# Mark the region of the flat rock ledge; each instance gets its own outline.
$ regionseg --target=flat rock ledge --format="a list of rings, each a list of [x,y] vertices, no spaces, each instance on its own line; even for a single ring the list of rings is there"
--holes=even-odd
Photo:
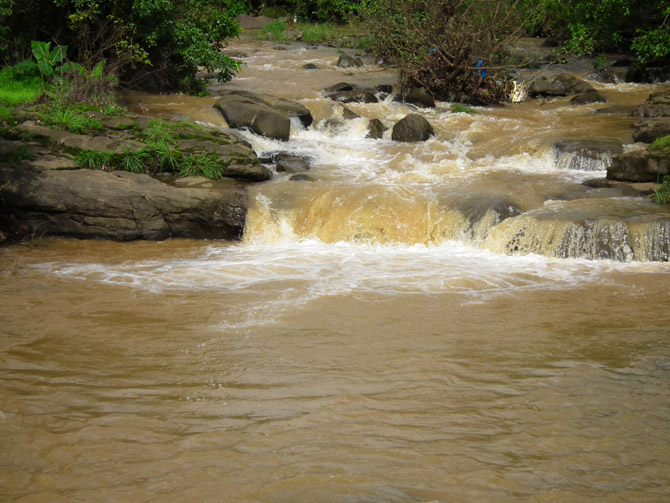
[[[220,128],[205,128],[195,124],[164,120],[159,126],[170,131],[172,144],[185,159],[193,155],[214,159],[222,177],[215,180],[196,175],[188,176],[178,173],[140,174],[104,166],[100,169],[81,169],[74,159],[83,152],[103,153],[112,156],[139,150],[146,145],[148,128],[157,123],[146,117],[127,115],[112,118],[99,116],[104,128],[80,134],[57,130],[39,122],[39,113],[20,111],[15,113],[16,123],[4,129],[0,144],[0,242],[47,236],[56,236],[124,241],[140,239],[161,240],[175,237],[201,239],[239,240],[243,233],[247,211],[246,187],[251,183],[271,179],[271,171],[262,165],[250,146],[231,131]]]
[[[0,228],[11,240],[54,235],[81,238],[93,238],[123,241],[142,239],[161,240],[173,237],[235,240],[240,238],[243,232],[247,208],[245,185],[233,179],[218,181],[189,177],[167,183],[147,175],[120,171],[108,172],[89,170],[57,170],[19,164],[3,163],[0,167]]]

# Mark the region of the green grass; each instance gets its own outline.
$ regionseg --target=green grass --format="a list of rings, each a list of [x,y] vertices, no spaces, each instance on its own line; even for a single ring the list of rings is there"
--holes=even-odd
[[[652,196],[652,200],[657,204],[670,204],[670,176],[665,176],[662,183],[659,187],[654,190],[654,194]]]
[[[76,109],[68,107],[69,108],[47,108],[40,114],[40,118],[44,123],[53,128],[78,134],[83,134],[90,130],[104,130],[103,126],[98,120],[90,118],[83,114],[76,111]]]
[[[87,169],[93,169],[97,170],[110,168],[112,155],[107,152],[99,152],[87,150],[82,150],[75,158],[75,162],[80,168]]]
[[[174,142],[174,136],[172,133],[162,120],[152,120],[144,131],[144,139],[148,144],[169,143]]]
[[[148,161],[150,163],[150,154],[144,149],[140,149],[134,151],[127,147],[124,151],[118,154],[114,154],[111,159],[112,163],[114,167],[120,169],[134,173],[142,173],[146,170]]]
[[[456,104],[452,104],[450,110],[453,113],[460,113],[475,114],[478,112],[472,108],[468,106],[463,104],[458,103]]]
[[[280,21],[275,21],[262,28],[260,33],[258,36],[259,39],[279,42],[283,42],[288,41],[287,30],[287,26],[284,22]]]
[[[38,77],[31,77],[21,78],[17,76],[11,67],[5,67],[0,70],[0,105],[12,107],[22,104],[35,102],[40,95],[43,94],[44,89],[42,80]]]
[[[179,171],[182,176],[203,176],[210,179],[220,179],[224,177],[225,167],[218,160],[216,154],[212,153],[206,154],[194,154],[184,158]]]
[[[649,145],[648,149],[650,152],[661,153],[666,153],[666,154],[670,153],[670,135],[656,139],[652,144]]]

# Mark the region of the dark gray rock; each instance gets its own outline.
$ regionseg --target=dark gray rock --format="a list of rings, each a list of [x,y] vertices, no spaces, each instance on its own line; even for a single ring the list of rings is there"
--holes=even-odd
[[[327,94],[341,92],[353,91],[359,89],[359,86],[355,84],[344,82],[339,83],[335,84],[324,89]]]
[[[214,107],[221,112],[229,126],[235,128],[248,128],[258,134],[281,140],[288,140],[290,129],[290,117],[297,117],[306,128],[311,124],[313,119],[308,109],[298,103],[268,95],[260,95],[243,91],[226,91],[215,104]]]
[[[303,65],[301,68],[305,70],[317,70],[318,68],[315,64],[310,63]]]
[[[394,125],[392,132],[392,139],[396,141],[407,142],[425,141],[434,134],[433,128],[425,118],[418,114],[409,114]]]
[[[265,16],[250,16],[246,14],[242,14],[235,17],[240,26],[243,30],[260,29],[272,23],[275,19]]]
[[[435,108],[435,101],[425,88],[421,87],[415,87],[403,91],[394,98],[394,101],[409,103],[422,108]]]
[[[337,62],[336,66],[344,68],[348,68],[357,67],[363,66],[363,63],[361,59],[354,56],[349,55],[345,54],[341,54]]]
[[[636,182],[659,182],[663,180],[664,176],[670,175],[670,156],[652,153],[646,150],[639,150],[618,155],[613,158],[611,166],[607,171],[607,178],[614,180]]]
[[[293,174],[303,172],[310,169],[310,164],[308,159],[288,153],[279,153],[276,158],[276,172]]]
[[[633,110],[632,115],[645,118],[670,117],[670,90],[662,92],[651,94],[644,104],[639,106]]]
[[[119,240],[149,239],[154,240],[173,237],[219,239],[239,239],[243,231],[246,214],[246,196],[244,185],[231,179],[215,181],[198,178],[187,178],[168,184],[146,175],[123,172],[108,172],[88,170],[51,170],[3,163],[0,167],[0,229],[14,239],[34,235],[52,235]]]
[[[602,68],[587,75],[586,78],[588,80],[608,84],[617,84],[621,82],[621,80],[615,73],[610,70],[605,68]]]
[[[378,103],[378,100],[373,91],[368,89],[358,89],[350,91],[334,92],[327,95],[327,98],[344,103]]]
[[[388,130],[379,119],[371,119],[368,124],[368,133],[366,137],[374,139],[382,139],[384,132]]]
[[[637,142],[651,143],[660,138],[670,135],[670,117],[662,117],[658,118],[647,119],[640,121],[634,125],[633,139]]]
[[[296,175],[292,175],[289,179],[291,181],[313,181],[311,177],[305,174],[294,174]]]
[[[565,73],[547,77],[542,76],[532,81],[528,88],[528,93],[530,97],[545,96],[566,96],[594,91],[596,91],[591,85],[584,81]]]
[[[600,103],[604,103],[608,101],[595,90],[576,95],[569,101],[572,103],[577,104]]]

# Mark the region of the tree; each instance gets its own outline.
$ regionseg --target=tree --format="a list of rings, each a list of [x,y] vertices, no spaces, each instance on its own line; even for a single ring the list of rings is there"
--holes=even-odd
[[[500,59],[505,45],[524,30],[520,0],[380,0],[367,2],[365,13],[372,32],[374,52],[381,58],[396,62],[399,67],[401,83],[404,87],[423,86],[437,99],[447,99],[457,101],[492,103],[501,100],[504,90],[495,79],[497,72],[501,70]]]
[[[47,41],[69,46],[69,57],[91,68],[103,59],[108,61],[106,68],[116,74],[127,84],[159,90],[197,87],[196,74],[199,66],[217,72],[220,80],[229,80],[238,68],[237,63],[220,51],[225,39],[239,34],[239,26],[226,8],[229,2],[225,0],[118,0],[113,2],[102,0],[24,0],[20,2],[3,1],[9,7],[0,10],[0,15],[4,14],[5,32],[0,34],[6,48],[5,61],[25,58],[31,40]]]

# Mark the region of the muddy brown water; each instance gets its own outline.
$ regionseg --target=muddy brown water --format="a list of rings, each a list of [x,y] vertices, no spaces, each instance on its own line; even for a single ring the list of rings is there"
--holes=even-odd
[[[629,143],[631,118],[599,109],[640,103],[654,87],[630,85],[599,86],[611,103],[573,107],[562,99],[481,110],[478,115],[450,114],[447,103],[425,113],[438,135],[425,144],[402,145],[365,139],[363,119],[333,126],[324,122],[337,115],[319,89],[338,81],[392,82],[393,75],[370,66],[346,71],[335,68],[335,51],[293,47],[279,52],[272,44],[241,40],[232,48],[248,54],[240,79],[228,85],[300,99],[316,118],[313,129],[295,129],[288,145],[246,135],[259,153],[286,151],[311,158],[313,183],[290,182],[285,174],[250,190],[251,211],[242,244],[180,240],[125,243],[49,239],[0,248],[0,500],[16,502],[397,502],[663,502],[670,497],[670,266],[637,251],[663,213],[643,200],[594,191],[581,183],[604,173],[558,169],[552,146],[558,141],[588,138]],[[607,223],[612,230],[626,222],[627,241],[611,242],[614,258],[587,259],[571,249],[587,250],[588,239],[562,229],[585,219]],[[181,114],[207,123],[221,120],[210,109],[214,98],[133,96],[155,116]],[[389,124],[411,109],[388,101],[374,105],[350,105],[362,118],[381,118]],[[522,218],[534,241],[512,253],[505,235]],[[505,205],[523,212],[499,223]],[[582,244],[560,249],[566,233]],[[322,69],[309,72],[299,68],[310,61]]]

